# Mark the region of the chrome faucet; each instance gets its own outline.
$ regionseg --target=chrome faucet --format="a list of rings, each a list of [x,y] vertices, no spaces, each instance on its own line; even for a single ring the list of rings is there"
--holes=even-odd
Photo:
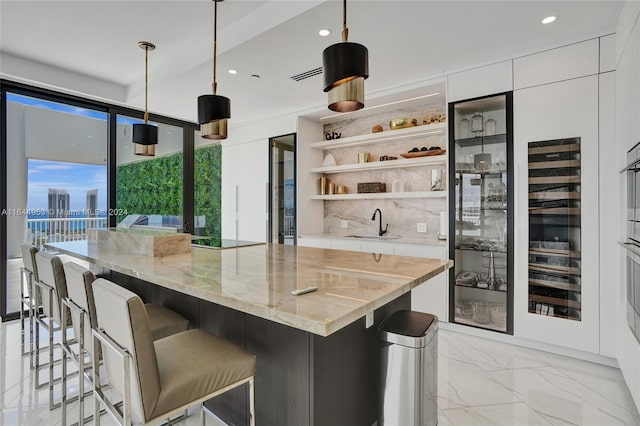
[[[388,228],[388,222],[386,225],[384,231],[382,228],[382,213],[381,211],[378,207],[374,212],[371,220],[374,221],[376,218],[376,214],[379,213],[379,227],[378,236],[382,236],[387,232]]]

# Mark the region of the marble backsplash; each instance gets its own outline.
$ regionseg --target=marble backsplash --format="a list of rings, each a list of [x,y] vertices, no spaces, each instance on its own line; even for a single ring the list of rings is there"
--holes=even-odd
[[[377,235],[379,220],[371,221],[372,215],[377,207],[382,211],[382,227],[389,223],[388,234],[402,237],[437,238],[439,232],[440,216],[440,211],[447,211],[447,203],[446,198],[437,198],[433,199],[396,199],[324,201],[324,233]],[[417,233],[417,223],[427,223],[427,233]],[[341,220],[348,220],[348,229],[341,228]]]

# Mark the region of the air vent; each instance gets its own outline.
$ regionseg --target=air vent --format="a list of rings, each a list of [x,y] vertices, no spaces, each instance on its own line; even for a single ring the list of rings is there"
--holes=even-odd
[[[290,78],[296,81],[300,81],[323,73],[323,67],[319,67],[291,76]]]

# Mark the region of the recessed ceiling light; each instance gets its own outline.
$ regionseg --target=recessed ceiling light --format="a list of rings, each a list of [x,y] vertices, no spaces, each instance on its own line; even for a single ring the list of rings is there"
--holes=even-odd
[[[94,138],[93,137],[93,135],[88,135],[87,137],[90,139]]]
[[[544,24],[548,24],[553,22],[557,19],[556,18],[555,16],[551,16],[544,18],[541,22]]]
[[[234,69],[230,69],[229,68],[228,73],[233,75],[238,74],[238,70]]]
[[[329,36],[331,34],[331,30],[327,29],[320,29],[318,33],[320,36],[325,37]]]

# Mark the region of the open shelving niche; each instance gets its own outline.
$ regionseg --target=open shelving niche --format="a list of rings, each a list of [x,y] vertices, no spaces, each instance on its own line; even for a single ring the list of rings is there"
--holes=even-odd
[[[421,124],[423,117],[446,113],[444,80],[438,80],[431,85],[418,87],[406,92],[398,92],[368,100],[366,108],[351,113],[333,114],[325,109],[317,111],[298,117],[298,183],[299,233],[322,233],[325,210],[324,202],[368,200],[423,199],[427,202],[431,199],[447,199],[447,154],[409,158],[402,158],[400,152],[408,152],[407,146],[428,147],[437,145],[446,150],[447,122],[441,122],[419,125],[391,131],[387,125],[390,119],[405,117],[415,118]],[[357,193],[355,185],[351,181],[360,173],[364,173],[372,181],[371,173],[381,172],[380,176],[388,176],[384,170],[396,169],[408,178],[400,178],[407,183],[418,181],[413,176],[419,176],[420,170],[424,174],[425,167],[442,168],[443,191],[423,190],[424,184],[399,192],[369,193]],[[356,147],[363,147],[362,151],[386,150],[383,154],[398,157],[392,160],[357,163],[357,156],[351,156],[334,166],[322,166],[326,153],[347,156]],[[349,194],[320,194],[318,182],[321,175],[349,173],[354,176],[341,175],[347,182]],[[332,126],[344,126],[345,131],[338,130],[342,135],[340,139],[324,140],[325,132]],[[372,134],[370,122],[383,125],[386,130]],[[386,181],[388,192],[392,189],[391,181]],[[384,177],[379,180],[385,182]]]

